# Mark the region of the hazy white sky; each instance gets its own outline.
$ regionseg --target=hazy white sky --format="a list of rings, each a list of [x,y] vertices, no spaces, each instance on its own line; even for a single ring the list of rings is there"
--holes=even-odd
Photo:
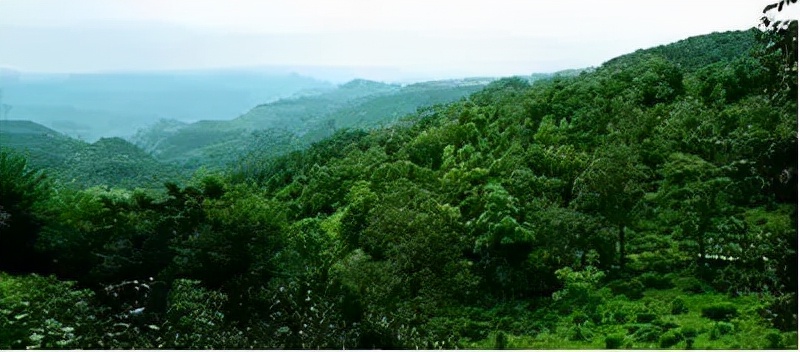
[[[557,0],[336,0],[15,0],[0,0],[0,65],[28,71],[65,72],[111,70],[133,70],[278,65],[377,66],[434,76],[527,74],[598,65],[611,58],[641,48],[664,44],[696,35],[719,31],[746,29],[757,25],[765,0],[591,0],[579,1]]]

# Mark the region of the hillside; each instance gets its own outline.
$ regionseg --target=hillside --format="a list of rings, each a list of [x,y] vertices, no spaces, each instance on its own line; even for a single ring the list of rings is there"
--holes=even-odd
[[[44,126],[31,121],[11,120],[0,120],[0,147],[14,149],[27,155],[31,165],[37,168],[62,167],[66,158],[84,147],[85,143],[71,138]]]
[[[248,146],[259,143],[252,140],[254,131],[266,130],[290,136],[294,144],[277,146],[276,152],[295,149],[331,135],[335,130],[345,128],[371,128],[392,123],[421,107],[455,101],[480,89],[492,79],[466,79],[413,84],[405,86],[362,80],[355,80],[318,94],[295,97],[256,106],[245,114],[231,121],[203,121],[181,126],[173,124],[166,130],[164,122],[138,132],[131,140],[161,160],[189,165],[210,165],[223,166],[252,151]]]
[[[0,338],[0,348],[237,349],[797,349],[798,157],[797,57],[770,43],[798,37],[796,23],[786,32],[769,32],[746,45],[709,56],[707,42],[737,41],[743,32],[712,34],[611,60],[595,69],[533,81],[524,76],[494,80],[464,98],[415,110],[396,123],[368,129],[340,130],[306,147],[274,153],[267,149],[300,144],[303,113],[350,105],[323,95],[301,98],[311,102],[306,110],[288,100],[274,103],[283,111],[295,111],[295,119],[271,130],[248,130],[246,123],[272,122],[270,103],[261,106],[237,127],[206,125],[232,133],[253,133],[255,152],[222,170],[203,169],[187,182],[167,182],[161,192],[95,188],[72,190],[44,183],[16,156],[0,152]],[[351,99],[351,114],[383,108],[366,104],[413,88],[356,81],[329,94],[382,90],[384,95]],[[98,144],[133,156],[142,154],[116,138]],[[380,122],[365,115],[348,117],[348,123]]]
[[[118,137],[102,138],[94,143],[85,146],[68,157],[65,161],[66,166],[55,170],[57,177],[82,187],[97,185],[109,187],[119,187],[131,189],[136,187],[153,188],[161,188],[166,181],[180,180],[185,177],[179,169],[171,165],[160,162],[131,143]]]
[[[661,57],[679,66],[685,71],[690,72],[714,63],[727,62],[740,56],[756,46],[756,35],[757,31],[755,28],[747,31],[739,31],[717,32],[705,35],[692,37],[669,44],[646,49],[640,49],[633,53],[621,56],[608,61],[605,65],[615,65],[620,63],[636,61],[647,55],[653,55]]]
[[[37,169],[46,170],[50,176],[64,183],[80,188],[98,185],[131,188],[138,187],[159,188],[167,180],[181,179],[182,177],[177,168],[161,163],[134,145],[120,138],[103,138],[94,143],[88,143],[68,137],[41,125],[30,121],[4,120],[0,122],[0,147],[26,156],[31,166]]]

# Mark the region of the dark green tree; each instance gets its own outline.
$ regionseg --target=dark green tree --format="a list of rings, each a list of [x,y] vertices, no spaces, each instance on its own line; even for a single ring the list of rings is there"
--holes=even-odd
[[[35,246],[44,218],[41,204],[50,194],[50,185],[43,172],[33,169],[28,166],[26,158],[3,149],[0,153],[0,204],[3,225],[0,225],[0,270],[12,272],[41,272],[48,269],[47,260],[35,251]]]
[[[573,192],[575,195],[574,206],[600,215],[617,229],[618,237],[617,241],[620,269],[625,269],[626,253],[626,229],[633,221],[635,208],[645,194],[645,181],[647,177],[646,169],[640,164],[636,150],[626,145],[612,144],[597,151],[594,157],[587,168],[576,180]]]

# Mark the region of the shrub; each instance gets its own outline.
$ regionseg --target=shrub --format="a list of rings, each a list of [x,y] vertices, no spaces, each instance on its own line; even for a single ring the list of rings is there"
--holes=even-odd
[[[660,289],[668,289],[674,287],[674,285],[671,280],[663,275],[656,274],[656,273],[649,272],[640,276],[640,280],[645,288]]]
[[[736,307],[731,304],[718,304],[706,307],[702,309],[701,315],[706,318],[717,321],[728,321],[732,318],[738,315]]]
[[[689,310],[684,301],[681,297],[676,297],[671,303],[671,314],[676,315],[687,313]]]
[[[474,341],[482,339],[487,337],[490,329],[490,323],[484,322],[469,320],[463,324],[459,330],[460,335]]]
[[[495,339],[495,344],[494,348],[498,350],[502,350],[506,348],[507,344],[507,337],[505,333],[501,331],[496,334]]]
[[[698,331],[694,328],[690,327],[683,327],[680,329],[680,333],[683,337],[688,338],[693,338],[697,336],[698,335]]]
[[[657,315],[653,313],[638,313],[636,317],[636,322],[641,323],[650,323],[656,320],[657,319]]]
[[[96,341],[104,335],[98,329],[105,327],[97,320],[101,312],[94,304],[95,300],[94,292],[84,289],[77,289],[74,282],[59,281],[54,276],[46,277],[37,275],[15,276],[0,273],[0,349],[64,349],[97,348]]]
[[[643,297],[644,285],[637,279],[630,280],[617,280],[609,283],[608,288],[616,295],[625,295],[628,299],[635,300],[641,299]]]
[[[766,339],[768,343],[766,348],[773,349],[779,349],[783,347],[782,341],[782,337],[780,333],[776,331],[771,331],[766,335]]]
[[[684,338],[680,334],[673,331],[668,331],[659,337],[659,348],[668,348],[673,346],[682,340]]]
[[[589,320],[589,318],[586,314],[581,312],[577,312],[572,315],[572,322],[576,325],[581,325],[585,323]]]
[[[644,342],[656,342],[661,335],[663,330],[660,328],[651,324],[636,324],[628,327],[629,332],[633,333],[633,339],[637,341]]]
[[[609,324],[616,325],[628,323],[634,319],[637,313],[642,312],[643,306],[638,302],[630,301],[621,297],[605,302],[598,311],[601,317],[599,324]]]
[[[623,344],[624,336],[617,334],[613,334],[615,335],[607,335],[605,339],[605,348],[608,349],[619,349],[621,348]]]
[[[784,342],[784,348],[791,349],[797,349],[798,341],[798,332],[796,331],[790,331],[792,332],[785,333]]]
[[[694,338],[686,338],[685,343],[686,341],[686,345],[685,349],[689,350],[694,348]]]
[[[710,287],[699,279],[691,277],[676,279],[675,284],[679,288],[684,292],[689,293],[700,294],[711,291]]]
[[[570,341],[587,341],[591,340],[593,335],[590,329],[584,325],[573,325],[570,331]]]
[[[623,324],[627,322],[628,320],[628,315],[624,312],[617,311],[615,312],[606,312],[604,317],[605,318],[601,321],[605,323],[618,324]]]
[[[782,331],[797,331],[797,295],[796,293],[789,293],[777,297],[767,309],[771,316],[768,318],[774,327]]]
[[[652,324],[662,328],[663,331],[674,329],[679,327],[679,325],[674,322],[668,320],[658,319],[652,322]]]
[[[710,339],[713,340],[719,339],[722,336],[727,335],[733,332],[735,328],[733,324],[726,322],[717,322],[714,326],[709,334]]]

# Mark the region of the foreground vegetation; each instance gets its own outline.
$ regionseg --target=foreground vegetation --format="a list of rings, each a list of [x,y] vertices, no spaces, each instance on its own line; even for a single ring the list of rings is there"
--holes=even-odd
[[[163,191],[98,187],[77,190],[45,177],[14,152],[0,153],[0,307],[0,348],[416,348],[797,348],[797,101],[795,25],[786,33],[737,32],[713,34],[617,58],[590,72],[529,83],[521,79],[502,79],[458,102],[422,109],[386,129],[341,131],[301,151],[272,158],[255,152],[224,173],[200,171],[187,183],[168,182]]]

